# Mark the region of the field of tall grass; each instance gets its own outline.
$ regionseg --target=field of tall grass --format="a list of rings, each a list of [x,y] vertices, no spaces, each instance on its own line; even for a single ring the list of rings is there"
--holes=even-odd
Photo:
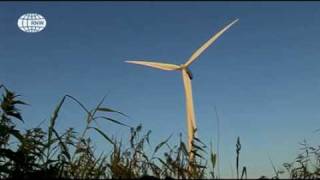
[[[84,178],[88,179],[105,178],[135,178],[200,179],[208,178],[212,179],[223,178],[216,175],[217,154],[201,140],[195,137],[192,143],[192,151],[196,157],[190,161],[185,143],[180,136],[180,141],[173,145],[168,143],[170,136],[154,147],[152,152],[146,151],[144,147],[150,143],[150,138],[151,131],[143,131],[142,125],[132,127],[116,119],[106,116],[101,116],[98,112],[116,113],[124,117],[128,115],[108,107],[103,106],[103,100],[93,109],[89,109],[75,98],[69,95],[64,96],[57,105],[52,114],[47,128],[36,127],[31,129],[23,130],[16,128],[17,121],[27,123],[19,109],[28,104],[22,100],[20,96],[8,89],[4,85],[0,85],[2,96],[0,102],[0,178]],[[259,178],[268,178],[277,179],[286,174],[284,178],[301,179],[313,179],[320,178],[320,146],[313,147],[305,142],[301,143],[302,151],[291,163],[284,163],[282,169],[278,169],[271,163],[274,168],[274,177],[269,177],[262,176]],[[71,127],[62,133],[58,133],[55,125],[63,104],[74,100],[86,114],[86,127],[81,133]],[[121,126],[127,126],[130,130],[129,142],[123,142],[118,140],[106,132],[101,131],[94,123],[96,120],[101,118]],[[237,179],[246,179],[251,170],[246,168],[245,163],[241,162],[241,147],[240,136],[235,141],[235,159],[236,175]],[[110,152],[97,154],[93,145],[92,139],[88,132],[95,131],[102,136],[111,148]]]

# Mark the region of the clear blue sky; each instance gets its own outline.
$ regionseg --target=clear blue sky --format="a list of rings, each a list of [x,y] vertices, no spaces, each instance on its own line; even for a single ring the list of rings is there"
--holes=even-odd
[[[25,127],[33,127],[44,120],[48,120],[58,102],[64,94],[71,94],[92,109],[107,93],[105,105],[128,114],[131,118],[122,120],[132,125],[143,124],[144,128],[153,130],[151,138],[156,144],[172,133],[177,137],[179,133],[186,131],[183,87],[181,74],[177,72],[165,72],[124,63],[125,60],[150,59],[179,64],[183,63],[190,55],[196,49],[214,33],[237,17],[241,20],[236,24],[203,53],[191,67],[194,74],[193,85],[195,108],[200,138],[207,142],[216,142],[216,118],[213,106],[217,107],[221,123],[221,176],[226,177],[231,176],[230,167],[234,167],[236,137],[240,135],[242,144],[241,162],[247,166],[250,177],[273,174],[271,165],[268,159],[268,153],[276,165],[280,167],[282,163],[293,160],[299,151],[298,143],[305,139],[315,144],[320,135],[312,132],[320,126],[320,35],[320,2],[131,2],[41,2],[1,2],[0,10],[0,83],[17,92],[31,105],[23,108]],[[40,13],[47,19],[47,27],[43,32],[28,35],[17,28],[17,20],[22,14],[30,12]],[[64,107],[58,125],[61,130],[74,125],[80,131],[84,124],[84,115],[75,103],[69,103]],[[126,139],[128,130],[119,126],[101,122],[100,127],[109,133]],[[101,137],[94,134],[100,148],[107,146]]]

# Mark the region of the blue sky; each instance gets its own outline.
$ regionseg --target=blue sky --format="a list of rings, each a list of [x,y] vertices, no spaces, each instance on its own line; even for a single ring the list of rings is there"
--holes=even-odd
[[[124,63],[125,60],[149,59],[178,64],[183,64],[191,54],[214,33],[236,18],[241,19],[199,57],[199,59],[190,67],[195,77],[192,82],[199,135],[205,142],[216,141],[217,120],[214,109],[216,105],[220,117],[221,141],[220,149],[221,161],[221,176],[225,177],[232,176],[231,169],[235,163],[235,149],[236,137],[240,136],[242,144],[241,161],[248,169],[249,176],[273,175],[271,164],[268,159],[269,154],[276,166],[294,159],[299,150],[299,142],[306,138],[312,145],[320,136],[312,131],[320,127],[320,57],[319,53],[320,31],[320,4],[316,2],[120,2],[2,2],[0,6],[0,83],[22,95],[23,99],[32,105],[22,108],[25,120],[24,128],[33,127],[44,120],[48,120],[55,107],[64,94],[71,94],[92,109],[107,94],[105,105],[128,114],[131,118],[122,120],[132,125],[142,124],[146,130],[152,129],[151,139],[156,144],[173,133],[177,139],[180,132],[186,133],[185,110],[183,88],[181,74],[177,72],[165,72]],[[20,31],[17,26],[17,20],[22,14],[31,12],[42,14],[47,19],[47,28],[40,33],[28,34]],[[57,126],[62,130],[75,125],[80,131],[84,124],[84,115],[75,103],[66,103]],[[126,140],[128,131],[124,128],[108,123],[100,122],[101,128],[107,132]],[[93,133],[100,149],[107,145],[102,138]]]

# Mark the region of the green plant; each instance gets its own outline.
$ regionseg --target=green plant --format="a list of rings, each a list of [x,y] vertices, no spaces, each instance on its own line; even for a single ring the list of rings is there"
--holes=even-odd
[[[240,137],[237,138],[236,149],[236,165],[237,179],[239,179],[239,165],[240,159],[239,161],[240,155],[241,145],[240,141]],[[241,179],[245,178],[243,177],[247,178],[247,171],[246,166],[243,166],[241,175]]]
[[[298,154],[297,158],[292,162],[290,163],[284,163],[283,165],[288,173],[291,179],[319,179],[320,177],[320,146],[315,147],[308,144],[306,140],[299,144],[302,146],[301,151],[302,149],[302,153]]]
[[[68,95],[64,96],[56,108],[50,120],[50,124],[47,132],[40,128],[36,128],[28,130],[24,133],[16,129],[14,119],[23,120],[17,105],[26,105],[23,101],[17,100],[18,95],[10,91],[2,85],[0,87],[4,89],[4,93],[1,100],[0,123],[0,178],[17,177],[38,177],[89,178],[97,178],[105,177],[106,161],[106,156],[102,155],[96,159],[94,153],[94,149],[91,145],[91,138],[86,136],[87,131],[91,129],[95,130],[112,143],[111,139],[102,131],[95,127],[91,126],[91,123],[99,119],[102,119],[125,126],[125,124],[106,116],[96,116],[96,112],[104,112],[117,113],[125,116],[123,113],[101,106],[103,101],[100,102],[97,107],[90,111],[74,97]],[[72,100],[78,104],[87,114],[86,128],[78,138],[73,128],[70,128],[60,135],[55,128],[55,124],[62,106],[65,102],[67,98]],[[14,148],[12,144],[17,144]]]
[[[104,99],[99,102],[97,106],[90,110],[74,97],[67,95],[62,98],[54,110],[50,119],[48,128],[45,130],[39,127],[27,130],[24,133],[16,129],[14,119],[23,120],[17,105],[26,105],[23,101],[17,100],[18,95],[16,95],[3,86],[0,86],[5,91],[1,100],[0,148],[0,178],[30,178],[34,177],[53,178],[77,178],[81,179],[110,178],[138,178],[143,177],[166,178],[189,178],[194,179],[205,178],[208,173],[215,179],[214,171],[216,160],[216,154],[211,150],[210,157],[212,168],[211,172],[207,172],[206,146],[201,140],[194,136],[191,145],[191,152],[195,158],[190,158],[185,144],[182,140],[182,134],[180,134],[180,142],[172,147],[169,143],[171,136],[158,144],[151,152],[145,149],[146,144],[150,145],[150,137],[151,131],[147,131],[144,135],[142,132],[142,125],[135,127],[131,127],[119,121],[104,115],[99,115],[102,113],[116,113],[125,117],[126,115],[118,111],[108,108],[102,106]],[[62,106],[68,101],[77,103],[87,116],[84,130],[80,133],[72,128],[68,128],[65,132],[59,133],[55,128]],[[106,120],[113,123],[130,128],[129,147],[125,147],[123,142],[111,137],[92,123],[99,120]],[[103,153],[97,156],[89,132],[91,129],[101,135],[109,144],[112,150],[107,154]],[[161,148],[163,153],[159,154]]]
[[[147,149],[146,145],[151,148],[150,141],[151,130],[144,132],[141,124],[135,127],[132,127],[118,120],[112,118],[107,115],[110,113],[115,113],[127,118],[127,115],[115,110],[103,106],[104,98],[92,109],[88,108],[75,98],[69,95],[64,96],[60,101],[54,110],[50,119],[48,127],[44,129],[39,127],[28,129],[23,131],[18,129],[16,124],[20,122],[25,122],[17,106],[28,104],[18,99],[20,96],[9,90],[4,86],[0,84],[0,90],[4,90],[0,102],[0,178],[75,178],[80,179],[117,178],[153,178],[198,179],[209,178],[216,179],[215,170],[218,158],[211,145],[210,153],[207,152],[207,146],[198,138],[194,136],[191,145],[191,152],[195,158],[190,158],[186,145],[180,132],[179,143],[172,145],[169,142],[172,136],[171,135],[163,141],[156,145],[154,149]],[[309,146],[305,140],[301,145],[303,152],[291,163],[285,163],[284,166],[291,179],[315,179],[320,178],[320,146]],[[66,102],[76,102],[86,115],[84,131],[80,132],[73,128],[68,128],[63,132],[59,133],[55,126],[63,106]],[[110,138],[110,135],[93,124],[98,121],[110,122],[128,128],[130,135],[128,142],[124,142],[115,138]],[[94,132],[97,133],[105,139],[110,148],[108,152],[97,154],[90,134]],[[240,156],[241,146],[240,139],[238,136],[236,146],[236,169],[237,179],[247,179],[247,170],[246,166],[242,166],[242,170],[240,175]],[[272,179],[278,179],[280,174],[285,172],[276,169],[273,163],[270,159],[275,175]],[[260,178],[267,178],[264,175]]]

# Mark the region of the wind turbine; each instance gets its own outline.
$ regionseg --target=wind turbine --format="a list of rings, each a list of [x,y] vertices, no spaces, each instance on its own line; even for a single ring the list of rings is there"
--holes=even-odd
[[[193,77],[189,67],[201,54],[204,51],[216,40],[227,30],[234,24],[239,20],[237,19],[232,22],[226,26],[217,33],[215,34],[206,42],[198,49],[192,54],[185,64],[178,65],[172,64],[154,62],[146,61],[124,61],[128,63],[129,63],[142,65],[150,67],[167,71],[181,71],[184,85],[186,105],[187,124],[188,134],[188,146],[189,156],[191,160],[193,157],[193,153],[191,153],[192,143],[192,142],[196,128],[196,123],[194,110],[192,92],[192,88],[191,81]]]

